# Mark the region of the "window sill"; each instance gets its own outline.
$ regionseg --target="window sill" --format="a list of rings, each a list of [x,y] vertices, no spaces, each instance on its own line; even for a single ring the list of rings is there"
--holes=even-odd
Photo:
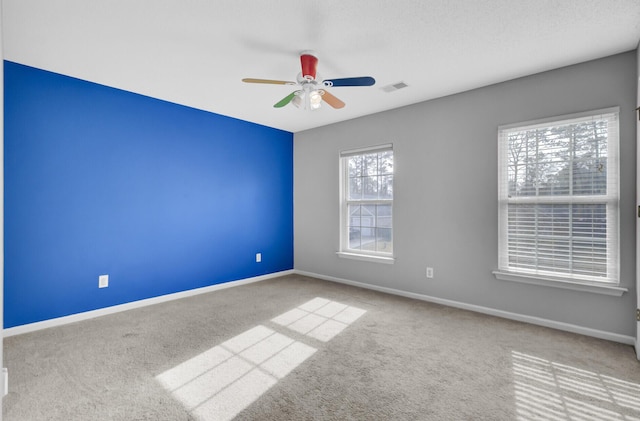
[[[577,281],[563,280],[532,275],[501,271],[493,271],[494,276],[500,280],[517,282],[573,290],[613,296],[621,296],[628,291],[626,288],[604,284],[584,283]]]
[[[389,264],[394,264],[395,260],[393,257],[374,256],[370,255],[342,252],[336,252],[337,256],[341,258],[351,259],[365,261],[380,263]]]

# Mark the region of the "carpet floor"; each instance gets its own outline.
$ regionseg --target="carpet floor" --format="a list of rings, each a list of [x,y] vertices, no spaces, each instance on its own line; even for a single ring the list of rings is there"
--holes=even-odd
[[[11,337],[4,339],[4,358],[10,374],[9,393],[3,401],[4,421],[196,420],[200,421],[241,420],[279,421],[288,420],[617,420],[640,421],[640,365],[631,346],[296,275],[291,275]]]

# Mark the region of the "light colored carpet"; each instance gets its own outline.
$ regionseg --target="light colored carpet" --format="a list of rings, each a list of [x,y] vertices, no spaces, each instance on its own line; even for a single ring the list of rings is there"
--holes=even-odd
[[[209,421],[234,418],[238,420],[618,420],[640,420],[640,366],[631,347],[615,343],[295,275],[283,277],[4,339],[5,364],[10,372],[9,395],[3,400],[4,421],[59,420],[192,420]]]

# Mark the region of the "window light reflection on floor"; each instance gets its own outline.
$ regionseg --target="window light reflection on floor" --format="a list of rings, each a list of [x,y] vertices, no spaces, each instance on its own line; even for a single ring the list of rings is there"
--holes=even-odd
[[[156,376],[157,381],[179,401],[198,421],[230,421],[279,381],[316,352],[316,348],[291,338],[262,325],[258,325]],[[318,297],[273,319],[274,323],[323,342],[327,342],[364,314],[364,310]]]
[[[512,363],[517,415],[519,421],[541,420],[545,421],[582,420],[609,421],[640,421],[640,385],[638,384],[551,361],[512,350]]]
[[[315,348],[294,340],[263,326],[259,325],[157,376],[157,380],[198,419],[204,421],[214,421],[230,420],[305,360],[316,352]]]
[[[300,306],[273,319],[271,321],[275,323],[286,327],[292,330],[323,342],[329,341],[366,312],[362,309],[326,299],[317,297]]]

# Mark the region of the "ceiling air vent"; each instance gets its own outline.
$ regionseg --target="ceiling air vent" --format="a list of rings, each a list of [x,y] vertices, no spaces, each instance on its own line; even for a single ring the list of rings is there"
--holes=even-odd
[[[391,92],[404,88],[408,86],[407,84],[401,81],[401,82],[396,83],[385,86],[381,88],[384,91],[388,93]]]

